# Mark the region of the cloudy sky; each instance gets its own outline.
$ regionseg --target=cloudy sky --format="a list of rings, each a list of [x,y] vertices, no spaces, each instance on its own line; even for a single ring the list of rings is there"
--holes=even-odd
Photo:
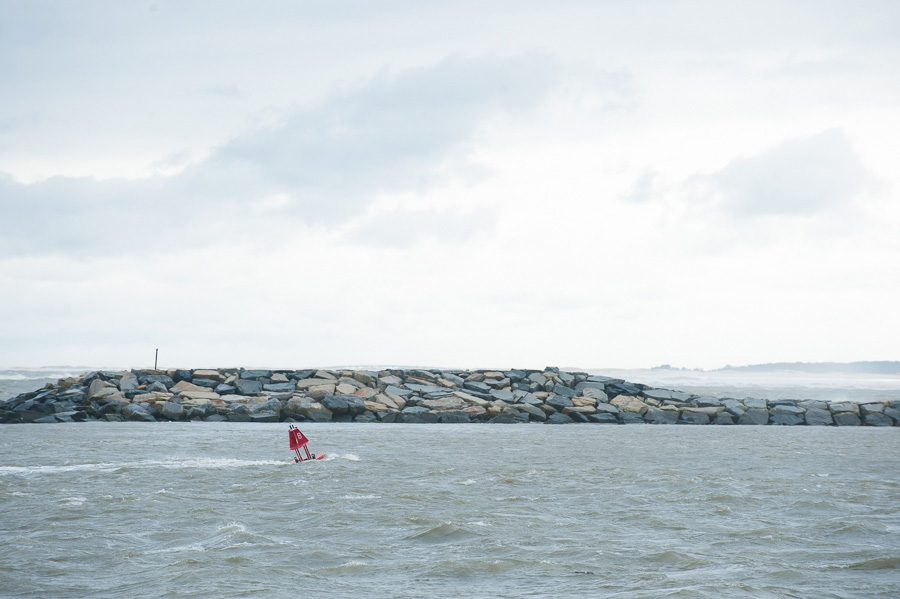
[[[646,367],[662,364],[703,368],[776,361],[900,360],[900,4],[894,1],[648,1],[534,2],[196,1],[56,2],[0,0],[0,366],[81,365],[135,367],[151,365],[157,347],[161,366],[304,366],[401,364],[458,367]]]

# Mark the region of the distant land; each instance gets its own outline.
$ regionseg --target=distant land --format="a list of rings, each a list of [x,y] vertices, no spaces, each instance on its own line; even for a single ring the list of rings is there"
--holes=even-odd
[[[848,363],[832,362],[781,362],[740,366],[727,365],[722,368],[712,370],[712,372],[733,371],[760,372],[791,371],[811,373],[854,373],[877,374],[900,374],[900,361],[861,361]],[[667,364],[652,368],[656,370],[686,370],[671,367]]]

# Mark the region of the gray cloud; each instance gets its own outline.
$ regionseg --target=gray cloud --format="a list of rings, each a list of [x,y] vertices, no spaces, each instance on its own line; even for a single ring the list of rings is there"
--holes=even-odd
[[[730,213],[739,216],[785,215],[798,216],[812,215],[849,202],[862,188],[866,179],[866,172],[858,156],[853,150],[846,136],[840,130],[832,129],[806,139],[785,142],[756,156],[735,159],[720,171],[702,180],[721,196],[721,206]]]
[[[421,190],[440,181],[437,168],[451,160],[466,166],[465,156],[483,119],[495,114],[521,113],[534,107],[555,82],[556,66],[543,55],[525,55],[517,57],[449,58],[433,66],[380,75],[334,94],[319,106],[294,110],[275,126],[239,137],[212,152],[209,158],[170,177],[159,176],[138,181],[56,177],[32,184],[22,184],[0,176],[0,250],[5,255],[63,252],[81,254],[114,250],[121,252],[158,247],[174,243],[201,243],[209,237],[197,235],[198,227],[227,234],[231,228],[302,223],[335,226],[362,212],[380,192]],[[273,195],[280,201],[266,204]]]

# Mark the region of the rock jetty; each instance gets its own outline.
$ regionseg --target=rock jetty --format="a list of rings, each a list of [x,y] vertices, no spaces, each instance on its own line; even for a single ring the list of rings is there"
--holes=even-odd
[[[619,379],[551,368],[540,370],[473,371],[417,369],[357,370],[170,369],[166,370],[94,371],[54,383],[0,403],[0,423],[44,423],[98,421],[168,421],[297,422],[496,423],[549,423],[751,425],[900,426],[900,400],[863,403],[809,400],[708,397],[648,386]]]

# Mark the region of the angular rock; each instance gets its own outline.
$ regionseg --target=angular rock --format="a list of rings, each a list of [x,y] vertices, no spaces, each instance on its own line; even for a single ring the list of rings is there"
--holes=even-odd
[[[734,416],[726,411],[722,411],[716,415],[713,424],[718,425],[731,425],[735,424]]]
[[[555,410],[560,411],[566,408],[574,406],[572,399],[569,396],[554,394],[549,396],[545,402],[545,404],[554,408]]]
[[[528,415],[531,420],[542,422],[547,419],[547,415],[539,408],[532,404],[523,403],[519,404],[516,404],[516,409]]]
[[[574,422],[570,416],[562,413],[560,411],[549,416],[546,420],[546,424],[570,424]]]
[[[262,390],[275,393],[289,393],[295,390],[296,386],[295,383],[289,382],[281,382],[279,383],[275,383],[264,385]]]
[[[829,410],[825,409],[808,409],[805,414],[805,421],[807,425],[818,426],[828,426],[833,424],[832,416]]]
[[[602,424],[618,424],[618,419],[615,414],[605,413],[596,413],[588,416],[588,419],[592,422]]]
[[[654,424],[675,424],[678,420],[678,412],[671,410],[664,410],[654,407],[649,407],[644,415],[644,420],[649,423]]]
[[[640,414],[644,414],[648,408],[647,404],[646,404],[636,397],[625,395],[618,395],[609,403],[620,408],[624,412]]]
[[[745,413],[741,414],[738,418],[737,424],[742,425],[764,425],[768,424],[769,418],[769,414],[768,409],[762,408],[750,408]]]
[[[674,391],[665,389],[643,389],[640,394],[648,398],[656,399],[661,401],[663,400],[686,401],[690,399],[690,394],[678,391]]]
[[[833,420],[835,425],[840,426],[859,426],[862,422],[856,413],[848,411],[844,411],[842,412],[833,413]]]
[[[240,395],[249,396],[255,395],[261,393],[263,388],[262,384],[257,380],[243,379],[243,378],[235,381],[234,385],[237,391]]]
[[[171,401],[167,401],[161,407],[160,411],[163,416],[171,420],[179,420],[183,418],[185,414],[184,407],[180,404]]]
[[[863,419],[863,424],[867,426],[893,426],[894,422],[893,419],[881,412],[872,412],[865,415]]]
[[[679,421],[684,424],[697,424],[702,425],[709,424],[710,419],[709,414],[702,412],[690,412],[685,411],[681,412]]]
[[[770,417],[770,424],[775,425],[800,425],[805,424],[805,420],[802,414],[782,413],[776,413]]]

